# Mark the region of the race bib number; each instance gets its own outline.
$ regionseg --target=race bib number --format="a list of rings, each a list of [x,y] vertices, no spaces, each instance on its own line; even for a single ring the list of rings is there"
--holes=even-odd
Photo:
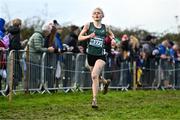
[[[102,38],[94,37],[93,39],[92,37],[89,44],[92,46],[98,47],[102,47],[103,45],[103,39]]]

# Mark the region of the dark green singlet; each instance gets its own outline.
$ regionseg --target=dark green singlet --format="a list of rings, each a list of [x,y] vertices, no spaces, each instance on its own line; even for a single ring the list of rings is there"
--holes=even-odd
[[[104,24],[103,23],[101,28],[96,28],[92,22],[91,21],[88,32],[86,33],[90,34],[94,32],[96,36],[93,38],[91,38],[87,47],[87,53],[91,55],[100,56],[105,55],[104,48],[104,40],[106,36],[106,28]]]

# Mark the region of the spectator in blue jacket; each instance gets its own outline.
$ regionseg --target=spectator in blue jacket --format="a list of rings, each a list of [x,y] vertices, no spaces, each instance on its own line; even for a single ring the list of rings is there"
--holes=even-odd
[[[159,46],[158,48],[161,60],[162,59],[167,59],[168,58],[167,53],[167,49],[169,45],[169,44],[168,40],[164,40]]]
[[[0,18],[0,39],[2,39],[4,37],[5,33],[5,27],[4,29],[5,24],[5,20],[2,18]]]
[[[63,46],[61,37],[62,29],[62,28],[59,23],[55,20],[53,20],[53,24],[54,24],[57,30],[55,36],[55,41],[54,45],[55,43],[55,48],[58,49],[59,52],[62,53],[63,51]],[[63,62],[63,58],[62,54],[58,54],[57,53],[57,57],[56,72],[56,77],[55,75],[56,79],[56,85],[58,85],[63,73],[62,70],[63,64],[64,66]]]
[[[168,71],[168,70],[170,66],[169,59],[170,59],[169,48],[170,45],[168,40],[164,40],[159,46],[158,48],[159,50],[160,60],[160,64],[162,72],[162,77],[161,79],[163,80],[163,84],[164,88],[166,88],[171,87],[170,83],[169,79],[170,81],[170,75]]]

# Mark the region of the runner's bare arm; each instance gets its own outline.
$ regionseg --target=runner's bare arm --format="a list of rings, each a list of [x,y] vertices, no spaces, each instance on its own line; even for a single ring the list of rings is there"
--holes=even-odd
[[[89,28],[89,23],[88,23],[86,24],[85,24],[83,28],[78,37],[78,40],[81,41],[88,40],[89,38],[93,38],[95,35],[95,33],[92,33],[88,35],[85,35],[85,32],[86,34]]]

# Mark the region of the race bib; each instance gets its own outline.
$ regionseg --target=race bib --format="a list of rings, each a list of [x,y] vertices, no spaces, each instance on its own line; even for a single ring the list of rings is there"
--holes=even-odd
[[[102,47],[103,45],[103,39],[98,37],[94,37],[93,39],[92,37],[89,44],[92,46],[98,47]]]

